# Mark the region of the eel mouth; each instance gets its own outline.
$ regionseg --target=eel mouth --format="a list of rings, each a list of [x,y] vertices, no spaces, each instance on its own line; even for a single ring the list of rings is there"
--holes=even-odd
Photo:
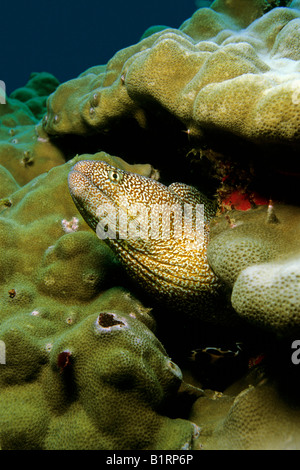
[[[95,186],[93,180],[93,174],[96,169],[94,164],[99,162],[83,160],[76,163],[70,170],[68,178],[68,182],[71,194],[76,193],[82,189],[84,189],[85,185],[90,185]],[[85,184],[82,183],[85,182]]]
[[[94,200],[95,204],[98,199],[98,204],[105,202],[112,202],[108,194],[100,187],[93,180],[93,175],[96,170],[96,164],[99,164],[99,161],[88,161],[83,160],[76,163],[71,169],[68,176],[68,182],[69,190],[73,199],[79,203],[83,205],[89,202],[89,200]]]
[[[81,171],[79,167],[77,170],[77,163],[69,173],[68,178],[68,182],[69,190],[73,198],[80,202],[85,200],[90,189],[93,184],[89,176]]]

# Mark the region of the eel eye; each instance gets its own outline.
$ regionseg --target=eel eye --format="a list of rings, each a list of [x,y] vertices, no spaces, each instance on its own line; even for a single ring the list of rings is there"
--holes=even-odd
[[[122,181],[122,174],[116,170],[110,170],[108,174],[109,179],[114,183],[118,183]]]

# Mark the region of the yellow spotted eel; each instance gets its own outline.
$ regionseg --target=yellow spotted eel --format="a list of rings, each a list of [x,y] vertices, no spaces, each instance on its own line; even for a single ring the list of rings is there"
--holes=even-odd
[[[165,302],[169,306],[182,310],[199,310],[205,317],[207,309],[218,295],[220,284],[207,262],[206,251],[208,240],[208,222],[215,212],[215,205],[194,188],[181,183],[173,183],[168,187],[153,179],[115,168],[103,161],[79,161],[70,171],[68,181],[70,193],[81,215],[92,229],[96,231],[100,219],[97,210],[102,204],[109,204],[117,209],[124,199],[129,204],[139,203],[151,208],[153,204],[179,205],[189,204],[194,207],[198,204],[204,204],[204,242],[201,249],[193,250],[189,246],[184,238],[175,238],[171,223],[170,239],[137,237],[131,238],[106,238],[105,240],[116,254],[131,278],[157,301]],[[128,208],[129,220],[135,220]]]

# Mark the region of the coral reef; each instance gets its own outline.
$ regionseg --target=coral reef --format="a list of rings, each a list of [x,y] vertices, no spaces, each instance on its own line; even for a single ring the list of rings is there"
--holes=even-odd
[[[26,309],[1,324],[1,337],[5,342],[9,359],[6,367],[1,368],[1,380],[2,388],[0,396],[1,416],[0,440],[3,449],[169,449],[190,448],[198,428],[189,421],[168,418],[162,414],[167,400],[173,397],[181,382],[181,371],[168,357],[163,347],[147,326],[147,315],[136,302],[120,289],[110,289],[97,301],[83,308],[75,307],[63,310],[61,305],[43,307],[36,302],[37,309],[30,312]]]
[[[202,425],[202,431],[197,443],[198,448],[209,450],[300,450],[300,407],[290,402],[283,397],[276,383],[256,373],[254,377],[250,375],[248,379],[249,383],[242,386],[242,391],[228,389],[223,394],[210,391],[206,391],[206,396],[198,398],[192,408],[190,419]]]
[[[299,257],[300,251],[299,237],[300,211],[299,207],[276,204],[267,206],[263,206],[245,211],[232,211],[225,215],[217,217],[211,222],[210,233],[210,243],[208,249],[208,261],[215,273],[232,291],[232,304],[236,312],[248,321],[262,328],[273,331],[280,336],[295,333],[300,330],[299,303]]]
[[[80,157],[76,157],[73,161],[60,165],[10,194],[10,204],[3,207],[1,214],[1,275],[0,302],[1,316],[0,339],[5,342],[7,362],[0,370],[1,389],[0,396],[0,440],[2,449],[127,449],[140,448],[167,449],[190,448],[198,428],[189,421],[168,418],[163,412],[169,408],[168,400],[174,399],[181,382],[181,371],[169,358],[164,348],[151,331],[155,324],[149,312],[123,288],[118,287],[118,265],[111,251],[91,231],[78,213],[68,192],[67,177],[69,170]],[[129,165],[102,152],[85,158],[102,160],[151,176],[151,165]]]
[[[27,105],[37,119],[40,119],[44,116],[46,108],[46,102],[49,95],[54,92],[59,85],[59,81],[52,75],[46,72],[40,73],[31,73],[29,80],[25,86],[15,90],[11,93],[10,98],[21,101]]]
[[[30,79],[26,86],[15,91],[11,95],[6,101],[6,104],[1,104],[0,109],[0,164],[4,166],[12,175],[18,184],[22,186],[32,179],[56,166],[65,162],[65,158],[63,152],[52,142],[50,142],[48,137],[39,124],[40,118],[45,112],[45,105],[48,94],[57,87],[58,82],[52,75],[45,73],[39,74],[32,74]]]
[[[107,450],[254,449],[300,449],[300,413],[298,361],[292,362],[293,344],[298,345],[300,329],[299,263],[299,99],[300,89],[299,46],[300,0],[216,0],[206,8],[200,8],[176,30],[162,25],[149,27],[138,43],[117,52],[107,64],[93,66],[76,78],[60,85],[50,73],[33,73],[25,87],[15,90],[0,108],[0,339],[5,346],[6,364],[0,363],[0,449],[103,449]],[[95,232],[95,209],[107,181],[98,182],[93,170],[106,169],[128,182],[130,201],[163,201],[193,202],[200,191],[206,205],[205,248],[198,260],[174,247],[132,244],[120,258]],[[222,289],[221,303],[211,303],[202,286]],[[192,307],[196,322],[187,315],[187,301],[196,299],[198,310]],[[133,248],[144,264],[128,263]],[[209,200],[213,197],[219,205],[213,219]],[[165,293],[174,304],[169,311],[161,300]],[[175,258],[179,282],[174,285],[174,266],[169,267]],[[149,247],[151,261],[144,258]]]
[[[147,110],[163,108],[180,120],[184,128],[189,130],[191,135],[202,135],[210,132],[219,133],[230,133],[255,142],[278,142],[294,146],[299,139],[298,132],[299,57],[297,48],[298,28],[300,14],[292,1],[291,8],[275,8],[262,16],[266,5],[264,1],[250,2],[244,1],[226,2],[217,0],[210,8],[201,8],[177,30],[167,29],[151,35],[135,45],[119,51],[104,67],[91,69],[75,79],[62,84],[48,100],[48,112],[45,119],[45,129],[50,134],[56,135],[68,133],[84,134],[97,133],[112,126],[117,119],[133,117],[142,126],[147,126]]]
[[[152,35],[150,30],[141,41],[116,53],[106,65],[92,67],[76,78],[60,85],[47,101],[48,111],[44,118],[44,128],[49,135],[64,139],[68,135],[75,135],[91,142],[93,135],[97,146],[112,154],[121,154],[126,159],[140,154],[140,147],[144,149],[144,161],[151,161],[169,176],[171,170],[164,157],[166,150],[178,168],[183,155],[195,155],[193,166],[199,175],[204,172],[226,179],[226,189],[229,194],[238,187],[250,186],[250,192],[257,191],[262,196],[284,199],[288,202],[299,198],[298,192],[299,166],[297,155],[299,147],[299,59],[298,42],[300,14],[298,1],[270,2],[263,0],[251,2],[239,0],[228,2],[217,0],[208,8],[200,8],[177,29],[162,29]],[[122,136],[122,148],[115,148],[117,134]],[[82,153],[92,153],[90,149],[84,148]],[[282,151],[287,157],[282,161]],[[198,184],[195,177],[191,184]],[[128,136],[135,134],[134,141]]]

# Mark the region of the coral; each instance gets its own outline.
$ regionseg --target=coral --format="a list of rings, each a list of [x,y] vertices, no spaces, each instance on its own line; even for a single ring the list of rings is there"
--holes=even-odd
[[[89,228],[78,213],[68,192],[67,177],[70,168],[81,158],[103,160],[151,176],[156,174],[150,165],[129,165],[120,159],[102,153],[80,156],[41,175],[9,195],[9,204],[3,204],[0,219],[1,254],[0,265],[0,307],[1,315],[0,338],[6,346],[6,364],[0,367],[0,441],[2,449],[169,449],[191,448],[198,427],[186,419],[169,419],[170,401],[175,400],[182,378],[180,369],[171,361],[162,345],[153,333],[155,323],[149,311],[123,287],[118,287],[121,270],[111,251]],[[10,188],[13,180],[3,171],[3,178],[7,177],[6,191]]]
[[[5,104],[6,102],[6,90],[5,85],[3,81],[0,81],[0,104]]]
[[[11,93],[10,98],[18,100],[25,103],[32,112],[37,119],[41,119],[45,113],[46,107],[46,101],[49,95],[55,91],[59,84],[59,81],[52,75],[46,72],[40,73],[32,73],[29,80],[25,86],[15,90]]]
[[[19,189],[20,187],[16,181],[11,174],[4,166],[0,165],[0,198],[4,198]]]
[[[268,205],[245,211],[232,211],[224,215],[217,217],[211,222],[210,241],[207,254],[209,263],[215,273],[232,291],[231,300],[234,308],[238,314],[248,321],[260,327],[274,331],[279,335],[295,334],[300,326],[299,308],[300,304],[299,289],[299,260],[300,252],[299,237],[300,211],[299,207],[280,204]]]
[[[39,121],[27,105],[16,99],[7,98],[6,104],[1,104],[0,109],[0,164],[4,166],[12,175],[18,184],[22,185],[55,166],[65,163],[65,158],[63,152],[52,142],[50,142],[48,136],[38,124]]]
[[[190,129],[190,135],[205,137],[211,133],[229,133],[254,142],[279,142],[294,146],[299,139],[299,114],[298,105],[299,83],[299,61],[297,43],[300,12],[293,8],[275,8],[264,14],[267,2],[260,0],[253,2],[242,1],[228,2],[218,0],[209,8],[201,8],[177,30],[171,29],[163,30],[151,35],[134,45],[120,51],[109,61],[105,68],[95,69],[63,84],[48,98],[48,111],[45,121],[45,129],[49,134],[62,135],[66,133],[87,134],[98,133],[111,127],[119,119],[135,118],[141,126],[147,126],[147,114],[154,109],[164,109],[180,120],[184,129]]]
[[[183,157],[188,156],[192,172],[208,175],[212,182],[209,186],[212,194],[216,179],[226,179],[227,197],[237,189],[257,194],[259,198],[278,198],[288,203],[300,199],[297,191],[299,179],[299,161],[297,154],[299,147],[299,61],[298,44],[300,12],[298,1],[277,1],[217,0],[208,8],[200,8],[177,29],[160,26],[150,28],[138,43],[117,52],[106,65],[92,67],[75,78],[60,85],[47,99],[47,113],[42,121],[48,136],[67,140],[73,134],[85,144],[81,153],[92,153],[89,144],[113,154],[120,154],[126,159],[137,158],[143,149],[144,161],[150,161],[169,177],[172,171],[176,179],[183,174],[176,172]],[[196,185],[200,182],[190,174],[185,182]],[[174,161],[174,166],[167,165],[169,160]],[[287,158],[282,160],[283,151]],[[182,165],[187,173],[187,165]]]
[[[299,428],[300,410],[299,405],[292,404],[287,399],[282,397],[277,385],[270,379],[257,377],[254,381],[237,393],[232,394],[232,390],[227,390],[223,393],[206,393],[206,397],[200,397],[193,406],[190,417],[194,421],[202,426],[202,431],[198,441],[198,448],[210,450],[300,450],[300,435]]]
[[[298,379],[296,367],[291,360],[291,346],[300,332],[299,307],[300,254],[299,249],[299,102],[300,89],[299,46],[300,0],[216,0],[207,8],[200,8],[176,30],[162,25],[149,27],[138,43],[117,52],[106,65],[96,65],[62,85],[49,73],[32,74],[26,86],[14,91],[0,109],[0,339],[5,348],[6,364],[0,364],[0,449],[149,449],[153,450],[206,449],[300,449]],[[136,180],[173,190],[180,197],[191,184],[206,195],[218,197],[219,213],[204,229],[208,249],[202,253],[201,262],[176,252],[176,246],[167,252],[165,269],[148,297],[143,297],[143,274],[149,284],[149,268],[144,275],[133,262],[131,282],[113,251],[96,235],[80,214],[69,193],[67,181],[71,168],[98,166],[100,161],[117,169],[122,176],[135,173]],[[206,322],[208,298],[200,295],[202,317],[194,321],[167,282],[180,273],[179,286],[189,289],[203,263],[205,270],[193,292],[198,307],[199,284],[215,282],[222,293],[221,302],[209,304],[211,324]],[[158,294],[165,289],[176,308],[169,312]],[[89,205],[93,195],[89,185],[83,203]],[[169,260],[178,259],[174,277]],[[152,203],[145,190],[138,195]],[[132,186],[130,194],[136,203],[136,190]],[[188,185],[170,183],[179,179]],[[152,258],[150,271],[158,261]],[[190,346],[194,355],[191,366]],[[163,185],[157,183],[161,173]]]
[[[162,413],[168,399],[173,397],[181,382],[181,371],[168,357],[163,347],[147,326],[147,315],[127,294],[116,288],[106,291],[99,301],[84,307],[65,308],[61,314],[62,305],[52,305],[32,311],[26,310],[3,322],[1,328],[1,337],[5,341],[8,359],[6,366],[1,368],[2,389],[0,394],[1,426],[0,438],[2,449],[148,449],[177,449],[191,447],[197,427],[188,421],[167,418]]]
[[[280,334],[296,334],[300,327],[299,309],[300,301],[299,283],[300,275],[300,260],[299,256],[291,256],[289,260],[270,263],[260,264],[256,266],[252,266],[242,271],[234,286],[232,294],[232,305],[238,313],[249,321],[259,326],[266,328],[270,328]]]
[[[147,29],[143,34],[140,40],[145,39],[147,37],[151,36],[151,35],[169,28],[167,26],[161,25],[156,25],[148,28]]]

